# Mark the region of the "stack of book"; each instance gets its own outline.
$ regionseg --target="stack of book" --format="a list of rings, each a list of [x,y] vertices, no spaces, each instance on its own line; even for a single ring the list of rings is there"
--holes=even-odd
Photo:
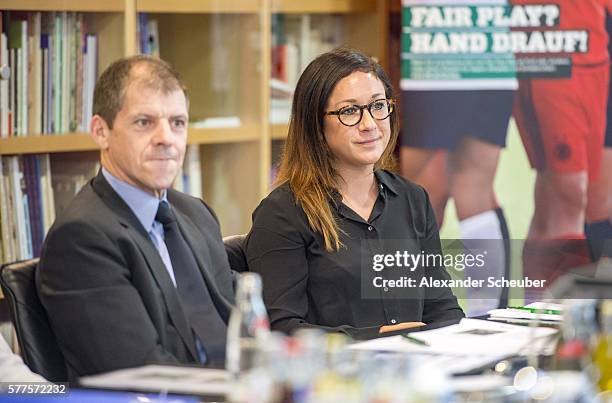
[[[10,74],[0,81],[0,138],[61,134],[88,131],[92,114],[94,86],[97,74],[97,36],[88,34],[83,14],[71,12],[13,12],[1,11],[0,16],[0,65],[8,65]],[[0,262],[7,262],[39,256],[44,237],[55,218],[56,206],[54,191],[59,182],[71,182],[69,193],[72,197],[84,183],[86,179],[71,177],[51,177],[51,161],[48,154],[0,157]]]
[[[6,156],[0,157],[0,230],[2,243],[1,254],[1,261],[6,262],[31,258],[39,255],[43,238],[55,218],[55,210],[48,155],[27,155],[23,156]]]
[[[11,73],[9,79],[0,82],[0,137],[36,135],[87,131],[92,113],[93,91],[96,78],[97,56],[97,36],[88,34],[82,14],[73,12],[41,13],[0,12],[1,29],[0,40],[0,64],[8,64]]]

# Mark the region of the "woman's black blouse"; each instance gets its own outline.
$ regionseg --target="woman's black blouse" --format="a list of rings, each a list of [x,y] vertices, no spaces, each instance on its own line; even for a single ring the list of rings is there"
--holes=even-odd
[[[374,272],[372,259],[375,254],[395,253],[399,247],[402,252],[419,253],[423,250],[440,254],[440,244],[437,226],[427,193],[424,189],[389,171],[379,170],[374,173],[380,190],[369,220],[365,221],[351,209],[342,203],[339,194],[329,203],[340,228],[340,239],[344,246],[338,251],[326,252],[323,237],[311,229],[304,211],[297,203],[287,183],[275,189],[260,204],[253,214],[253,225],[246,242],[246,254],[250,271],[257,272],[262,276],[264,301],[267,307],[272,329],[289,332],[302,327],[317,327],[332,331],[341,331],[357,337],[366,333],[375,335],[380,326],[412,321],[430,323],[457,319],[465,316],[451,290],[446,287],[429,288],[373,287],[373,277],[396,278],[416,275],[405,268],[386,268],[382,271]],[[426,272],[434,279],[448,279],[449,275],[442,265],[435,270],[428,268]]]

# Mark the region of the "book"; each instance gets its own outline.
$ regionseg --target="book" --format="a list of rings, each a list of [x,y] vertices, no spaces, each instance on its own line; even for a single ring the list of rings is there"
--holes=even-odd
[[[60,128],[59,133],[66,133],[70,131],[70,111],[71,77],[70,73],[71,53],[72,36],[73,34],[72,12],[62,12],[62,32],[60,40],[62,44],[60,59],[61,81],[60,91],[61,95],[60,108]]]
[[[29,131],[28,122],[29,124],[28,95],[29,92],[28,87],[29,86],[28,79],[29,56],[28,47],[28,38],[27,36],[28,24],[27,20],[23,20],[21,26],[21,48],[17,50],[21,55],[21,59],[19,63],[20,73],[19,83],[20,85],[19,100],[19,134],[23,136],[27,135]]]
[[[28,84],[27,80],[28,64],[28,57],[27,22],[21,13],[13,13],[10,17],[9,22],[8,39],[9,55],[11,67],[11,83],[12,101],[11,105],[13,126],[12,131],[14,135],[26,135],[28,127]]]
[[[203,197],[202,188],[202,172],[200,154],[200,145],[196,144],[189,144],[187,147],[184,163],[184,167],[183,171],[186,172],[187,181],[186,192],[194,197],[201,198]]]
[[[27,196],[24,197],[24,187],[23,168],[20,156],[8,156],[3,158],[3,161],[6,161],[5,170],[5,175],[8,175],[9,190],[11,209],[11,215],[13,224],[12,227],[15,249],[16,253],[15,260],[20,259],[26,259],[31,258],[30,247],[31,243],[26,221]]]
[[[97,73],[97,57],[98,41],[96,35],[86,35],[86,53],[84,57],[84,67],[83,72],[84,76],[83,81],[83,121],[82,125],[85,132],[89,129],[93,112],[93,95]]]
[[[67,72],[68,76],[67,93],[67,111],[66,115],[67,123],[66,131],[71,132],[77,132],[79,125],[76,120],[76,102],[77,65],[77,54],[80,54],[80,50],[78,44],[79,40],[78,35],[78,20],[75,13],[69,13],[68,29],[69,33],[67,38],[68,50],[67,55],[68,59],[67,61],[68,67]]]
[[[10,218],[9,211],[9,194],[8,196],[9,189],[6,185],[4,171],[3,157],[0,155],[0,238],[1,242],[0,253],[3,262],[12,261],[12,256],[13,246],[11,239],[9,224],[8,222]]]
[[[149,55],[160,58],[159,36],[157,20],[153,19],[149,19],[147,22],[147,36],[146,41],[147,51]]]
[[[9,83],[10,79],[0,79],[0,138],[7,138],[10,132],[9,123],[10,110],[9,105]],[[0,65],[9,65],[9,74],[12,75],[10,68],[7,36],[4,32],[0,32]],[[0,15],[0,22],[2,19]]]
[[[37,135],[42,134],[42,104],[43,100],[42,89],[42,54],[40,45],[41,39],[41,12],[35,12],[28,15],[28,53],[29,61],[27,74],[28,88],[27,108],[28,112],[28,129],[26,134]]]
[[[141,12],[138,13],[137,36],[138,43],[137,53],[142,54],[148,54],[148,35],[147,31],[148,13]]]
[[[76,54],[76,61],[74,107],[75,131],[86,132],[88,131],[88,127],[84,126],[83,111],[83,99],[85,94],[83,90],[84,84],[84,58],[86,49],[85,44],[86,39],[85,28],[82,14],[77,14],[75,48],[74,50]]]
[[[55,13],[54,16],[52,41],[51,46],[53,51],[51,63],[53,73],[51,82],[52,84],[52,91],[53,101],[52,108],[53,112],[52,125],[51,133],[62,133],[62,127],[61,119],[62,115],[61,111],[62,99],[62,83],[63,75],[61,71],[62,51],[63,38],[62,31],[62,17],[61,13]]]
[[[51,175],[51,170],[49,154],[40,154],[42,155],[37,155],[39,171],[41,197],[43,221],[43,233],[46,235],[55,219],[55,207]]]
[[[31,241],[31,251],[33,256],[39,256],[43,238],[42,208],[40,190],[40,170],[38,166],[39,163],[36,155],[23,155],[23,161],[25,185],[25,190],[27,197],[28,214],[29,229]]]
[[[42,123],[41,133],[51,133],[50,122],[50,81],[49,35],[45,34],[41,34],[42,74]]]
[[[17,107],[17,83],[18,67],[17,62],[18,62],[16,45],[17,39],[8,41],[9,67],[11,72],[9,80],[9,93],[8,97],[9,105],[9,113],[7,121],[8,125],[8,135],[9,137],[13,135],[15,131],[15,124],[17,113],[16,111]],[[16,31],[13,35],[9,36],[9,38],[18,36]]]

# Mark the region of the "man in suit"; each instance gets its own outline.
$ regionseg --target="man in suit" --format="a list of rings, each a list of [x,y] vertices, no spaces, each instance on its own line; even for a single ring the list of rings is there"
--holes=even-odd
[[[176,72],[164,61],[144,56],[135,56],[115,62],[103,72],[95,87],[91,136],[101,150],[101,172],[83,188],[55,222],[46,238],[36,279],[38,291],[64,355],[71,378],[84,375],[153,363],[184,363],[220,367],[224,363],[226,327],[233,298],[232,276],[216,216],[203,201],[173,190],[171,186],[182,164],[186,146],[188,115],[188,102],[185,88]]]

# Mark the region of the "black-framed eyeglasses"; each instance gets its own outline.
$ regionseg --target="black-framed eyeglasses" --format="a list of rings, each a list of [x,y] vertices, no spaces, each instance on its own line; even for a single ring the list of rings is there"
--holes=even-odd
[[[378,120],[383,120],[389,117],[393,111],[394,107],[394,103],[393,99],[377,99],[365,105],[349,105],[341,108],[335,111],[331,111],[325,112],[325,115],[336,115],[341,123],[346,126],[354,126],[360,123],[363,117],[364,108],[368,110],[373,119]]]

